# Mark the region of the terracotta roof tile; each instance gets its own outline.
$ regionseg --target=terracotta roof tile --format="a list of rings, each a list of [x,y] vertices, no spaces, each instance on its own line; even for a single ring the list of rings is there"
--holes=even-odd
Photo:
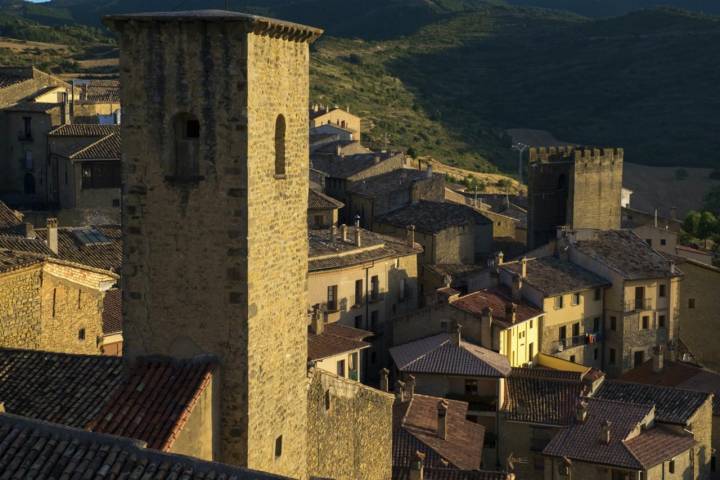
[[[506,398],[502,409],[504,417],[510,421],[548,425],[566,425],[572,422],[575,414],[575,408],[586,387],[579,379],[559,379],[548,376],[530,375],[530,373],[540,369],[513,369],[512,373],[506,380]]]
[[[457,334],[449,334],[443,333],[391,348],[390,353],[397,367],[401,372],[486,377],[505,377],[511,373],[509,362],[505,356],[493,351],[462,340],[457,344],[454,338]]]
[[[13,230],[19,226],[23,224],[22,218],[22,214],[8,207],[4,202],[0,201],[0,231]]]
[[[393,466],[407,466],[414,458],[416,450],[426,453],[425,464],[427,468],[453,468],[465,470],[480,468],[485,427],[466,419],[468,404],[464,402],[417,394],[414,394],[411,400],[403,402],[396,401],[393,408]],[[440,437],[437,430],[438,406],[441,401],[447,402],[448,408],[446,419],[447,425],[447,434],[445,439]]]
[[[8,414],[0,414],[0,469],[6,478],[35,478],[39,479],[60,478],[141,478],[147,480],[169,480],[181,478],[185,480],[203,480],[212,478],[267,480],[284,478],[277,476],[175,454],[164,453],[144,448],[141,442],[67,427]]]
[[[610,282],[568,261],[564,261],[554,257],[544,257],[527,260],[527,275],[524,281],[549,296],[588,289],[609,286]],[[521,274],[521,262],[504,263],[500,268],[516,274]]]
[[[687,451],[697,443],[691,434],[681,434],[661,425],[656,425],[655,427],[645,431],[633,438],[625,441],[625,445],[630,452],[638,459],[645,469],[649,469],[682,453]]]
[[[83,245],[73,232],[79,229],[72,227],[62,227],[58,229],[58,258],[69,261],[97,268],[113,271],[117,273],[121,272],[122,258],[122,235],[120,226],[114,225],[105,225],[92,227],[106,237],[110,242],[100,244],[88,245]],[[36,232],[39,238],[44,241],[48,235],[46,229],[37,229]],[[89,227],[81,227],[86,230]]]
[[[472,224],[485,225],[493,222],[469,206],[445,202],[421,201],[378,217],[375,223],[392,225],[398,227],[407,227],[413,224],[417,231],[427,233],[436,233],[454,226],[464,226]]]
[[[84,160],[120,160],[121,156],[121,138],[120,133],[113,133],[94,142],[76,151],[69,154],[68,158],[75,161]]]
[[[339,209],[344,207],[343,203],[325,194],[314,189],[309,189],[309,200],[308,209],[320,210]]]
[[[514,302],[501,289],[489,289],[471,293],[460,298],[451,303],[451,306],[459,309],[465,312],[480,318],[485,308],[491,308],[493,320],[501,322],[507,326],[511,326],[513,324],[510,312],[506,310],[515,307],[515,323],[523,322],[539,316],[543,315],[543,311],[534,307],[525,301]]]
[[[373,335],[371,332],[340,325],[336,323],[332,323],[324,325],[324,331],[319,335],[311,333],[308,336],[308,359],[314,361],[345,353],[370,347],[370,344],[362,340]]]
[[[103,332],[105,335],[122,332],[122,291],[118,289],[111,289],[106,292],[103,299],[103,312],[102,316],[103,320]]]
[[[56,128],[48,133],[49,136],[60,137],[94,137],[101,138],[120,131],[120,125],[81,124],[66,124]]]
[[[504,472],[500,472],[476,470],[465,470],[434,468],[424,468],[424,480],[510,480],[509,475]],[[393,467],[393,472],[392,476],[393,480],[411,480],[410,467]]]
[[[43,256],[37,254],[0,249],[0,273],[3,273],[42,263],[45,260]]]

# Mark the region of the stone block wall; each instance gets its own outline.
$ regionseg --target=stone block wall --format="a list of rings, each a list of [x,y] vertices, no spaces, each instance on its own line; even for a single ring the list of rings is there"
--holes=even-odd
[[[329,373],[316,369],[309,373],[308,412],[308,437],[307,442],[309,474],[320,478],[332,478],[336,480],[389,480],[391,476],[392,454],[392,408],[394,397],[390,394],[376,390],[358,383],[337,377]]]
[[[32,267],[0,275],[0,345],[4,348],[39,349],[41,332],[41,299],[39,294],[42,281],[42,265],[38,264]]]

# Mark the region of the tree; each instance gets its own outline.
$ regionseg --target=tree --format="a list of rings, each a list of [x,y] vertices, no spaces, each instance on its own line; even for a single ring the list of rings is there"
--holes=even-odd
[[[708,239],[718,232],[719,228],[718,220],[713,213],[708,211],[704,211],[700,216],[697,233],[697,237],[701,239]]]
[[[407,150],[407,155],[414,159],[417,158],[417,153],[413,147],[409,147]]]
[[[687,215],[683,223],[683,230],[687,233],[697,238],[698,234],[701,217],[701,213],[696,211],[690,211]]]
[[[715,213],[716,215],[720,215],[720,186],[715,186],[704,196],[704,209],[711,212]]]

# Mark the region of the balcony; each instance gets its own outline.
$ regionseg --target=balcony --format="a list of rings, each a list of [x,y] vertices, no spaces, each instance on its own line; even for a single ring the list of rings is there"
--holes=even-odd
[[[630,313],[640,311],[652,310],[652,298],[635,298],[635,299],[625,302],[625,313]]]
[[[562,352],[575,347],[594,344],[600,342],[602,339],[599,333],[589,333],[577,336],[567,337],[553,343],[553,349],[554,353]]]

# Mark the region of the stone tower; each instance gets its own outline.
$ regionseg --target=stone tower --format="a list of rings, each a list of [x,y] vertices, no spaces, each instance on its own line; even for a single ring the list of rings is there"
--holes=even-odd
[[[130,359],[139,355],[156,354],[186,357],[209,352],[220,359],[220,374],[214,390],[219,398],[218,433],[215,444],[216,460],[298,478],[306,478],[307,340],[306,306],[308,157],[309,45],[322,31],[300,25],[226,11],[195,11],[111,16],[104,21],[119,34],[123,121],[123,226],[124,353]]]
[[[565,225],[575,229],[598,229],[602,230],[617,229],[621,227],[621,203],[623,160],[623,149],[611,149],[576,148],[571,147],[530,148],[529,153],[529,166],[528,189],[529,204],[528,217],[528,245],[530,249],[539,247],[556,237],[556,228]]]

